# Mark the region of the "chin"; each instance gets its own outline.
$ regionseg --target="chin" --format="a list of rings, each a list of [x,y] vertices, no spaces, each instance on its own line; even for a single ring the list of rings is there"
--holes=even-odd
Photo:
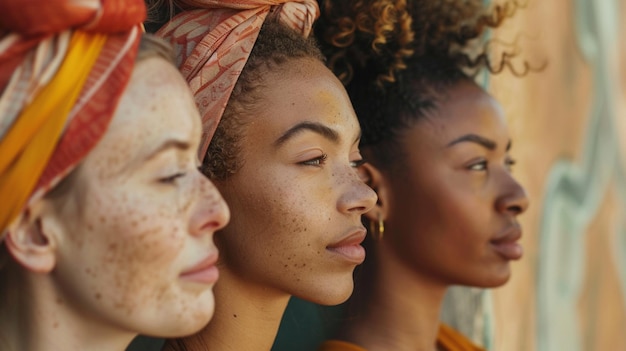
[[[319,305],[326,306],[333,306],[341,304],[348,300],[352,293],[348,293],[350,294],[336,295],[331,296],[329,295],[324,297],[316,296],[315,298],[299,297],[300,298]]]
[[[166,322],[162,325],[160,325],[156,333],[154,329],[151,333],[142,333],[142,334],[154,337],[167,338],[174,338],[192,335],[200,331],[209,323],[213,316],[214,312],[213,303],[210,309],[204,306],[189,310],[185,313],[169,317],[163,316],[162,320]]]
[[[448,285],[461,285],[471,287],[484,288],[495,288],[500,287],[507,283],[510,279],[511,275],[510,265],[505,266],[507,267],[500,267],[497,269],[488,270],[484,269],[483,272],[479,272],[476,274],[465,274],[463,275],[457,274],[455,279]],[[487,274],[483,273],[486,271],[490,273]]]
[[[482,288],[497,288],[502,286],[506,284],[510,279],[511,275],[510,271],[508,271],[504,274],[500,274],[487,277],[481,284],[473,285]]]
[[[325,286],[320,285],[315,289],[303,294],[293,294],[298,298],[321,305],[330,306],[338,305],[348,300],[348,299],[352,294],[354,287],[352,277],[351,275],[349,283],[343,283],[329,284]],[[320,287],[324,288],[323,291]]]
[[[205,315],[201,317],[195,316],[188,316],[186,320],[178,320],[178,322],[161,325],[158,329],[156,328],[152,330],[140,333],[143,335],[159,338],[174,338],[190,336],[202,330],[210,321],[213,315],[213,312],[209,315]],[[170,320],[174,322],[174,319]]]

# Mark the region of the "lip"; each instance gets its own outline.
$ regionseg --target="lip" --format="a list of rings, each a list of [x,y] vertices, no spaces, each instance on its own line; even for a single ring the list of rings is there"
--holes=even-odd
[[[218,252],[210,255],[193,266],[187,269],[180,274],[180,278],[185,280],[203,284],[214,284],[218,280],[219,276],[219,271],[216,265],[218,257]]]
[[[358,229],[343,237],[337,241],[327,246],[326,250],[338,255],[343,259],[349,262],[357,265],[363,263],[365,256],[365,250],[361,245],[366,236],[366,229],[360,226]]]
[[[498,254],[507,260],[519,260],[523,255],[523,247],[518,242],[522,235],[522,230],[520,224],[514,224],[502,231],[502,232],[489,242],[490,244]]]

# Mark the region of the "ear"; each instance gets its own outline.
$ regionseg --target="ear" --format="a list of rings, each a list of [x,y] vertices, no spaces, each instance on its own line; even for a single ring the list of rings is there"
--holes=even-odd
[[[378,221],[380,215],[383,220],[387,218],[389,207],[388,208],[390,191],[388,181],[378,168],[369,163],[366,163],[360,167],[360,174],[363,181],[367,184],[377,193],[378,197],[377,203],[371,210],[364,214],[365,217],[371,221]]]
[[[37,273],[50,273],[56,264],[57,232],[60,228],[55,224],[57,221],[54,215],[49,207],[44,205],[45,200],[41,200],[25,209],[20,216],[10,227],[5,239],[5,243],[8,251],[19,264],[31,271]]]

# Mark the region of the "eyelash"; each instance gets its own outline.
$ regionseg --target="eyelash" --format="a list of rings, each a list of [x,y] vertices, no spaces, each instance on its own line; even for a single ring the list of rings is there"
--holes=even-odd
[[[164,178],[159,179],[159,182],[165,184],[171,184],[175,183],[177,179],[184,177],[187,174],[183,172],[180,172]]]
[[[302,165],[319,167],[325,164],[326,158],[327,160],[328,155],[324,153],[320,156],[312,159],[301,162],[299,163]]]
[[[353,168],[357,168],[363,165],[368,162],[364,159],[360,159],[360,160],[351,161],[350,163]]]
[[[478,171],[483,171],[487,169],[488,169],[488,161],[486,160],[482,160],[482,161],[469,165],[468,168],[469,170]],[[516,160],[515,160],[511,158],[507,158],[505,161],[505,166],[510,170],[516,164]],[[479,170],[476,166],[482,166]]]
[[[508,169],[511,170],[512,168],[517,162],[516,160],[511,158],[507,158],[505,161],[505,164]]]

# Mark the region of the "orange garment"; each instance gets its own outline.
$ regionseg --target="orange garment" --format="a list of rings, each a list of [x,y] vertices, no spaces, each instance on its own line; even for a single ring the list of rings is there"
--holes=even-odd
[[[462,334],[450,327],[444,324],[441,324],[437,339],[437,345],[440,350],[451,351],[484,351],[484,349],[475,345],[466,337]]]
[[[447,351],[484,351],[484,349],[477,346],[464,336],[447,325],[441,324],[437,339],[437,344],[438,350]],[[364,348],[348,342],[336,340],[330,340],[323,343],[317,351],[368,351]]]
[[[344,341],[334,340],[328,340],[323,343],[318,349],[318,351],[367,351],[366,349],[355,344]]]
[[[102,137],[112,117],[120,97],[131,75],[140,35],[140,26],[145,17],[145,3],[140,0],[95,0],[78,2],[69,0],[0,0],[0,109],[0,234],[4,234],[9,224],[16,219],[28,202],[39,198],[68,174]]]
[[[317,0],[180,0],[175,3],[187,10],[176,16],[156,33],[171,43],[174,47],[179,68],[190,86],[201,114],[203,126],[202,142],[199,151],[199,159],[203,160],[211,140],[227,104],[232,91],[253,47],[261,27],[268,15],[272,18],[282,22],[308,36],[314,21],[319,15]]]

